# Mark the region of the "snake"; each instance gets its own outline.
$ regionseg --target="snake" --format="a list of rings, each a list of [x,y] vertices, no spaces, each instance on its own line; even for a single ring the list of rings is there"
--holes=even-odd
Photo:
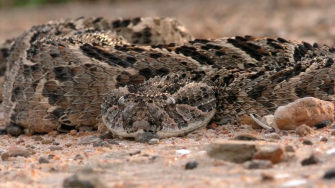
[[[82,17],[77,19],[58,20],[31,27],[16,38],[7,40],[0,48],[0,76],[4,77],[4,85],[0,90],[3,94],[4,114],[7,132],[12,135],[46,133],[54,131],[63,132],[88,127],[95,130],[106,128],[115,135],[123,137],[135,137],[141,134],[150,133],[162,138],[185,135],[212,122],[220,124],[239,123],[242,117],[250,114],[265,115],[273,113],[278,107],[304,97],[314,97],[329,101],[334,101],[334,82],[335,74],[334,55],[335,49],[326,45],[311,44],[282,38],[256,37],[250,35],[209,39],[195,39],[182,23],[175,18],[157,17],[142,17],[125,19],[91,18]]]

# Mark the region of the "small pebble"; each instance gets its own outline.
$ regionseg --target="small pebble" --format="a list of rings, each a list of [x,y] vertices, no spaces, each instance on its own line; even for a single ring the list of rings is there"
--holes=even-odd
[[[83,160],[84,159],[82,155],[81,154],[77,154],[74,158],[74,160]]]
[[[91,169],[84,169],[79,172],[63,180],[63,188],[107,188],[107,186],[103,180],[104,179],[100,179],[100,175],[96,172],[95,172]]]
[[[332,130],[331,133],[332,136],[335,136],[335,130]]]
[[[5,152],[1,154],[1,159],[4,161],[8,160],[10,156],[11,155],[7,152]]]
[[[22,139],[18,140],[16,143],[17,145],[21,143],[22,143],[26,142]]]
[[[311,156],[307,158],[302,161],[301,162],[302,166],[305,166],[319,163],[320,161],[315,155],[311,155]]]
[[[31,149],[35,149],[36,147],[28,144],[27,146],[26,144],[26,148]]]
[[[114,137],[112,132],[106,132],[101,134],[100,133],[99,138],[103,140],[106,139],[113,139]]]
[[[48,159],[44,157],[40,157],[38,161],[40,164],[45,163],[49,163],[49,160]]]
[[[85,132],[84,131],[80,131],[76,134],[79,136],[84,136],[85,134]]]
[[[7,152],[2,153],[1,156],[2,160],[6,160],[10,157],[15,157],[22,156],[26,158],[36,153],[36,152],[30,149],[16,147],[14,146],[13,146],[9,148]]]
[[[285,147],[285,151],[288,152],[295,152],[296,150],[294,146],[290,145],[286,145]]]
[[[80,126],[79,131],[87,132],[86,131],[92,132],[93,131],[93,127],[83,126],[85,127],[81,127]]]
[[[68,147],[72,146],[72,143],[66,143],[65,146]]]
[[[311,140],[305,139],[302,143],[305,145],[313,145],[313,142]]]
[[[185,170],[190,170],[196,168],[198,166],[198,162],[194,161],[190,161],[192,162],[187,162],[185,166]]]
[[[135,141],[142,143],[144,143],[148,142],[152,139],[154,138],[158,138],[158,135],[156,133],[146,132],[145,133],[137,134],[136,138],[135,136]]]
[[[272,162],[274,164],[276,164],[282,161],[285,154],[285,151],[283,147],[279,145],[264,145],[260,147],[257,152],[253,155],[252,159],[264,160],[268,160]]]
[[[82,139],[78,142],[78,145],[84,145],[93,143],[100,140],[100,138],[96,136],[89,136],[91,137],[86,137]]]
[[[109,142],[107,143],[114,145],[121,145],[115,140],[110,139],[106,141]]]
[[[245,162],[245,164],[246,168],[251,169],[265,169],[272,168],[272,162],[268,160],[253,160]]]
[[[50,151],[62,150],[62,147],[58,146],[51,146],[47,149],[50,149]]]
[[[55,142],[54,140],[53,145],[60,145],[60,143],[59,142]]]
[[[60,134],[59,133],[58,131],[51,131],[53,132],[49,132],[48,135],[52,136],[56,136]]]
[[[159,144],[159,139],[155,138],[152,139],[148,141],[150,142],[148,142],[150,145]]]
[[[40,136],[32,136],[31,138],[35,141],[43,141],[45,139]]]
[[[64,179],[63,183],[63,187],[66,188],[78,187],[79,188],[93,188],[95,187],[91,182],[79,179],[78,176],[79,175],[73,175],[69,177],[65,179]]]
[[[262,180],[265,181],[272,181],[276,178],[275,177],[273,174],[265,172],[264,172],[260,175],[262,176]]]
[[[321,142],[327,142],[328,141],[327,137],[323,137],[323,135],[320,139]]]
[[[53,141],[50,139],[45,139],[40,142],[43,144],[51,144]]]
[[[326,171],[326,173],[325,173],[323,178],[326,179],[331,179],[335,178],[335,167],[333,168],[332,168]]]
[[[50,154],[48,155],[48,159],[54,159],[52,158],[56,155]]]
[[[74,129],[70,131],[70,135],[74,136],[77,135],[77,130]]]
[[[247,141],[251,141],[260,140],[257,136],[252,134],[246,133],[244,134],[242,134],[238,135],[231,139],[232,140],[238,140]]]
[[[310,127],[306,125],[302,125],[300,126],[295,129],[296,133],[297,134],[301,137],[306,136],[310,134],[314,133],[314,130]]]
[[[93,147],[109,147],[110,146],[108,142],[100,140],[97,141],[93,143]]]
[[[284,136],[288,136],[290,134],[286,131],[281,131],[281,134]]]
[[[160,157],[158,156],[153,156],[149,159],[151,160],[155,160]]]
[[[129,155],[131,156],[136,155],[141,153],[141,151],[139,150],[135,150],[137,151],[130,152]]]
[[[218,127],[216,123],[212,122],[214,123],[208,124],[206,128],[209,129],[213,129],[214,130]]]
[[[265,138],[276,139],[274,140],[279,140],[282,138],[276,133],[272,133],[265,135]]]

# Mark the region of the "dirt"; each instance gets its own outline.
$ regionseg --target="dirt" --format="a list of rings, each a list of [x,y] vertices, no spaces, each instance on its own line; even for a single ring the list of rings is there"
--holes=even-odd
[[[335,138],[328,127],[316,130],[311,134],[301,138],[293,131],[282,131],[278,133],[280,140],[272,139],[266,136],[271,133],[264,130],[255,130],[248,126],[226,125],[211,129],[202,129],[183,137],[161,139],[158,144],[139,143],[132,140],[115,138],[102,140],[98,138],[100,133],[82,131],[65,134],[12,137],[8,135],[0,135],[0,154],[3,158],[0,162],[0,187],[62,187],[65,179],[77,174],[78,178],[82,169],[89,168],[92,172],[82,176],[88,180],[92,178],[95,186],[116,187],[335,187],[335,178],[328,180],[323,178],[326,172],[335,167],[335,154],[332,150],[335,144]],[[113,3],[98,2],[93,4],[82,4],[76,3],[53,5],[34,8],[0,9],[0,41],[14,37],[33,25],[60,18],[76,18],[80,16],[101,16],[113,18],[122,17],[147,16],[172,16],[181,20],[197,38],[214,38],[226,36],[245,35],[279,37],[312,43],[316,42],[333,46],[335,34],[335,4],[330,0],[319,1],[305,0],[282,1],[278,0],[269,1],[259,0],[250,1],[232,0],[195,0],[173,1],[143,0],[141,1],[117,1]],[[259,144],[275,144],[295,147],[295,152],[286,151],[284,159],[279,163],[267,169],[247,169],[247,163],[238,164],[209,157],[206,152],[208,144],[218,139],[229,139],[243,133],[249,133],[260,139]],[[301,162],[312,154],[318,159],[316,164],[302,166]],[[314,145],[303,145],[305,139],[311,141]],[[93,142],[82,145],[83,139]],[[7,155],[15,153],[20,156],[15,157]],[[0,113],[0,123],[4,119]]]

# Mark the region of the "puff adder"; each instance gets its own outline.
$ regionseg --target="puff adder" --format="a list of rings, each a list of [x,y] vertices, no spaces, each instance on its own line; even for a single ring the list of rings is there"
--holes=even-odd
[[[7,42],[2,49],[0,61],[4,68],[2,74],[6,75],[3,91],[3,101],[7,131],[13,135],[21,134],[23,129],[33,133],[44,133],[56,130],[63,132],[82,127],[97,127],[102,121],[114,134],[125,137],[134,137],[139,134],[147,132],[154,133],[161,137],[180,136],[206,125],[209,121],[237,123],[243,115],[253,114],[264,115],[273,113],[276,108],[302,97],[310,96],[334,102],[334,48],[301,42],[292,41],[281,38],[259,38],[251,36],[242,36],[214,39],[193,39],[191,35],[180,22],[171,18],[141,18],[112,20],[101,18],[80,18],[76,20],[57,21],[33,27],[15,39]]]

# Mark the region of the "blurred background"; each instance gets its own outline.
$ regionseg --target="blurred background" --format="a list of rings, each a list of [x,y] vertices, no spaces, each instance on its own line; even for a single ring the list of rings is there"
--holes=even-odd
[[[90,17],[99,17],[101,16],[109,18],[129,17],[148,16],[166,16],[179,18],[193,34],[197,38],[216,38],[228,36],[244,35],[276,37],[280,37],[313,43],[326,44],[335,46],[335,0],[225,0],[0,0],[0,43],[8,38],[12,38],[16,36],[33,25],[45,23],[50,20],[73,18],[73,19],[81,16]]]

